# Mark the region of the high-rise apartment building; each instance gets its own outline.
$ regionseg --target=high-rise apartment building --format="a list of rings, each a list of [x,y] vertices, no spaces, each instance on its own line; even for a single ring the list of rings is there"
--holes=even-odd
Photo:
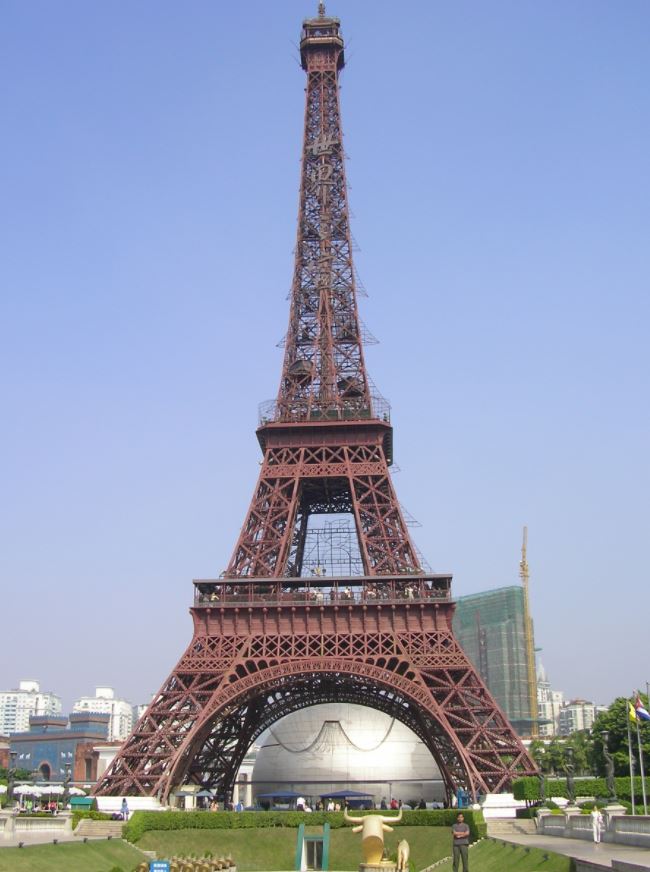
[[[41,692],[39,682],[34,679],[20,680],[18,689],[7,691],[0,691],[0,734],[6,735],[19,732],[25,732],[29,730],[29,719],[31,715],[38,716],[59,715],[62,709],[61,698],[50,692]]]
[[[133,727],[133,708],[132,704],[123,699],[116,698],[114,688],[103,686],[98,686],[94,697],[83,697],[74,702],[73,712],[87,712],[109,714],[110,718],[108,728],[108,741],[122,741],[128,737]]]
[[[537,673],[537,682],[539,725],[539,735],[543,738],[559,735],[560,731],[560,712],[565,703],[563,691],[553,690],[543,665],[540,663]]]
[[[595,705],[594,703],[581,699],[576,699],[567,703],[560,709],[559,716],[559,735],[568,735],[577,731],[590,729],[597,715],[607,710],[607,706]]]

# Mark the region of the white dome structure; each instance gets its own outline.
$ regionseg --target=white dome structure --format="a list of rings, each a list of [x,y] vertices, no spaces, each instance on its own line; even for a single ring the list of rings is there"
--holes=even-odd
[[[275,791],[298,791],[315,800],[324,793],[345,790],[363,791],[371,795],[375,803],[394,797],[405,801],[423,798],[428,801],[443,799],[444,790],[440,773],[428,749],[409,728],[385,713],[359,705],[340,703],[313,705],[280,719],[262,736],[252,776],[254,796]]]

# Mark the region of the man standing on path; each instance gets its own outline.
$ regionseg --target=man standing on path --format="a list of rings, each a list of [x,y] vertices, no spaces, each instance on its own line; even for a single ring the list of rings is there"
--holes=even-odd
[[[463,813],[457,814],[457,822],[452,826],[453,846],[453,872],[458,872],[460,858],[462,857],[462,866],[463,872],[469,872],[468,857],[468,851],[470,832],[469,825],[465,823]]]

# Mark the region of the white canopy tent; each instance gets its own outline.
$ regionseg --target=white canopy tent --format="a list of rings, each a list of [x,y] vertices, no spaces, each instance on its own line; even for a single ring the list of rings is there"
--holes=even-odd
[[[19,784],[14,787],[13,791],[15,795],[36,796],[42,796],[42,789],[34,785],[24,784]]]

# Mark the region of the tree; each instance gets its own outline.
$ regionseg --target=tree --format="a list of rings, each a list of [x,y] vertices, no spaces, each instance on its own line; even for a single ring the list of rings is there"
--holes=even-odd
[[[573,752],[573,763],[576,775],[591,775],[592,757],[592,742],[588,730],[581,730],[568,736],[554,736],[547,745],[540,741],[532,742],[530,749],[534,760],[545,775],[556,775],[562,778],[567,748],[571,748]]]
[[[584,730],[573,733],[569,738],[569,743],[574,752],[574,761],[577,775],[591,775],[593,771],[593,737],[589,730]]]
[[[546,746],[542,739],[533,739],[530,744],[529,748],[529,752],[534,761],[541,771],[546,772],[545,765]]]
[[[564,772],[567,748],[571,748],[573,752],[573,760],[576,775],[579,776],[591,774],[593,765],[593,742],[589,731],[578,731],[569,736],[552,738],[546,746],[542,740],[531,741],[530,751],[535,761],[545,774],[561,776]]]
[[[23,781],[28,782],[32,780],[32,770],[24,768],[15,768],[14,781],[17,782]],[[6,784],[8,781],[8,769],[4,767],[0,767],[0,782]]]
[[[607,711],[598,715],[592,726],[593,750],[593,761],[595,770],[598,775],[605,775],[605,763],[603,755],[602,732],[609,731],[608,746],[614,760],[616,776],[624,776],[629,775],[629,756],[627,723],[630,697],[618,697],[609,707]],[[639,728],[644,758],[650,760],[650,722],[639,722]],[[632,750],[637,763],[636,774],[639,774],[636,729],[635,724],[630,723],[632,734]],[[647,698],[645,694],[639,694],[643,703],[647,709]]]

